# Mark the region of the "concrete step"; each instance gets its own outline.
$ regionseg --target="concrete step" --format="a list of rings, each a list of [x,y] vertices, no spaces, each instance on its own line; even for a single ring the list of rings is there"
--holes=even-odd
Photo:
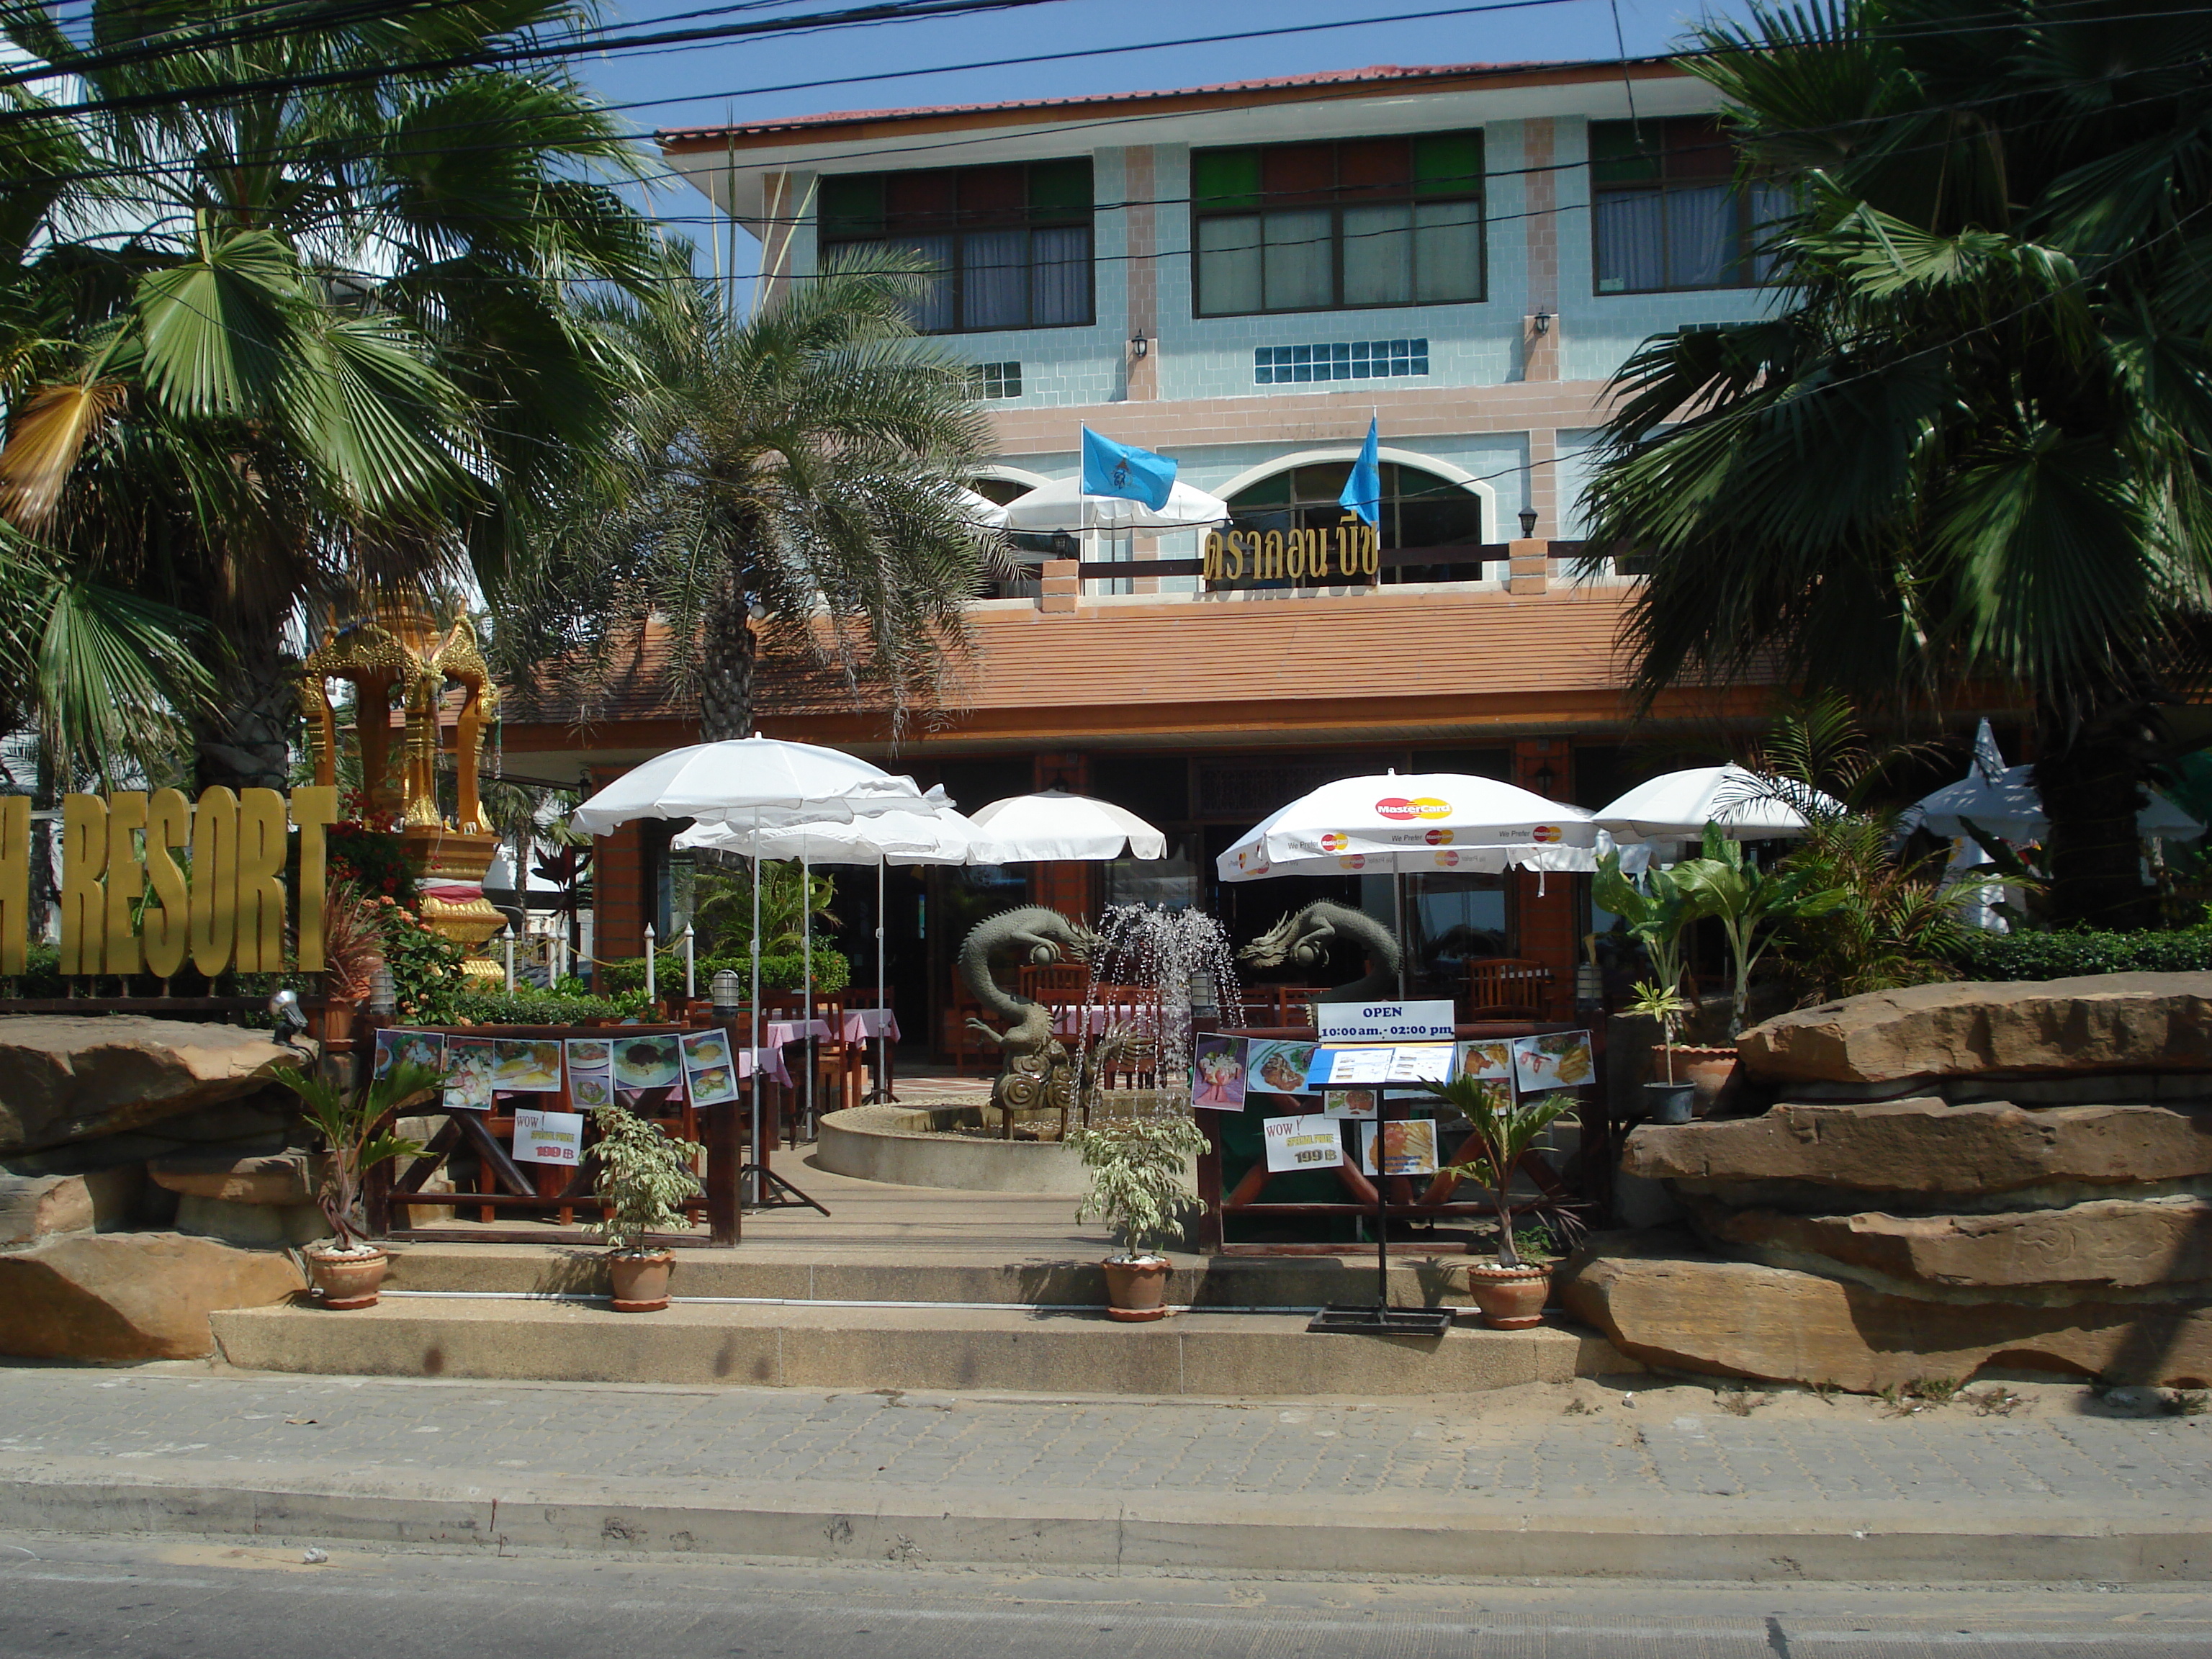
[[[981,1304],[1095,1310],[1107,1303],[1103,1276],[1097,1258],[1007,1260],[1007,1254],[981,1249],[773,1249],[749,1243],[734,1248],[679,1250],[673,1288],[681,1297],[732,1297],[799,1302]],[[605,1249],[578,1247],[419,1243],[393,1245],[387,1292],[605,1295],[608,1291]],[[1166,1300],[1176,1307],[1305,1310],[1332,1303],[1373,1303],[1376,1279],[1372,1254],[1267,1258],[1173,1255]],[[1469,1306],[1464,1254],[1393,1257],[1390,1298],[1395,1305]]]
[[[629,1315],[577,1301],[389,1297],[373,1309],[341,1313],[305,1304],[217,1312],[211,1319],[224,1358],[240,1369],[332,1375],[677,1384],[1213,1397],[1450,1395],[1639,1370],[1600,1338],[1559,1323],[1511,1333],[1461,1326],[1435,1339],[1309,1334],[1303,1315],[1187,1313],[1149,1325],[1119,1325],[1097,1314],[1021,1308],[913,1309],[684,1303],[656,1314]]]

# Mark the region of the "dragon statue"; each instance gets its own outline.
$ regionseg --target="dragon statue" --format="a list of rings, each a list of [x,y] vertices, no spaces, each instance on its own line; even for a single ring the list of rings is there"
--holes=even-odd
[[[1003,1136],[1012,1139],[1017,1111],[1058,1109],[1065,1134],[1068,1112],[1078,1098],[1079,1080],[1066,1049],[1053,1033],[1051,1011],[1044,1005],[1002,988],[991,971],[994,956],[1018,952],[1019,959],[1041,967],[1061,961],[1086,961],[1099,940],[1087,929],[1048,908],[1027,905],[984,919],[969,932],[959,951],[957,972],[981,1005],[1006,1023],[1001,1031],[973,1017],[967,1024],[1000,1048],[1003,1066],[992,1088],[992,1105],[1001,1112]]]
[[[1264,970],[1292,963],[1308,969],[1324,965],[1340,939],[1358,943],[1365,954],[1370,971],[1362,977],[1328,990],[1319,1000],[1337,1003],[1397,997],[1402,957],[1399,942],[1389,930],[1363,912],[1331,902],[1320,900],[1284,917],[1276,926],[1238,951],[1237,961]]]

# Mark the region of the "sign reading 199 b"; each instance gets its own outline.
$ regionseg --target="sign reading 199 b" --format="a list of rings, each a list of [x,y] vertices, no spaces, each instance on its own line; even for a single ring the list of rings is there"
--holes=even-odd
[[[61,973],[173,975],[187,959],[210,978],[232,967],[248,973],[283,970],[289,896],[285,880],[289,832],[299,830],[295,967],[304,973],[324,969],[325,828],[338,819],[337,790],[326,786],[292,791],[207,789],[196,803],[177,790],[66,795],[62,801]],[[29,931],[30,802],[19,796],[0,799],[0,974],[22,973]]]
[[[1358,520],[1330,527],[1207,533],[1203,542],[1203,576],[1209,581],[1237,581],[1372,582],[1379,568],[1379,538],[1376,530]]]

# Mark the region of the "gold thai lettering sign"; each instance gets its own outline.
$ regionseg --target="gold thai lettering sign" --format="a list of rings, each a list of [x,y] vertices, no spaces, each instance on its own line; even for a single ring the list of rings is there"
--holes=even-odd
[[[1374,528],[1355,520],[1338,526],[1304,529],[1208,532],[1203,544],[1203,575],[1208,582],[1291,580],[1294,582],[1346,584],[1373,582],[1379,568],[1379,538]]]
[[[64,974],[173,975],[187,960],[210,978],[232,966],[243,972],[283,972],[288,899],[284,881],[289,830],[300,830],[295,969],[315,973],[324,969],[323,916],[326,883],[325,826],[338,821],[337,790],[329,786],[278,790],[205,790],[196,805],[178,790],[67,795],[63,801],[60,969]],[[23,972],[33,922],[29,908],[30,817],[27,798],[0,799],[0,975]]]

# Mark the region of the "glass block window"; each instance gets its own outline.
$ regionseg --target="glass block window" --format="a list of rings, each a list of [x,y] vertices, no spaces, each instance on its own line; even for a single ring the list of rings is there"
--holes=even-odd
[[[970,395],[983,399],[1014,398],[1022,396],[1022,366],[1018,361],[982,363],[972,366],[969,371]]]
[[[1593,193],[1594,289],[1599,295],[1754,286],[1770,276],[1770,263],[1756,252],[1761,229],[1789,208],[1787,186],[1776,179],[1741,181],[1735,146],[1715,121],[1703,117],[1637,122],[1592,122],[1589,131]]]
[[[1194,151],[1193,157],[1193,240],[1197,312],[1201,317],[1478,301],[1484,297],[1484,145],[1480,130],[1395,137]]]
[[[1261,385],[1349,380],[1430,374],[1428,339],[1405,339],[1261,347],[1255,350],[1255,381]]]
[[[825,266],[855,251],[890,246],[916,252],[940,276],[915,313],[917,328],[933,333],[1089,325],[1093,320],[1092,179],[1089,157],[1000,166],[831,176],[819,188],[819,233]]]

